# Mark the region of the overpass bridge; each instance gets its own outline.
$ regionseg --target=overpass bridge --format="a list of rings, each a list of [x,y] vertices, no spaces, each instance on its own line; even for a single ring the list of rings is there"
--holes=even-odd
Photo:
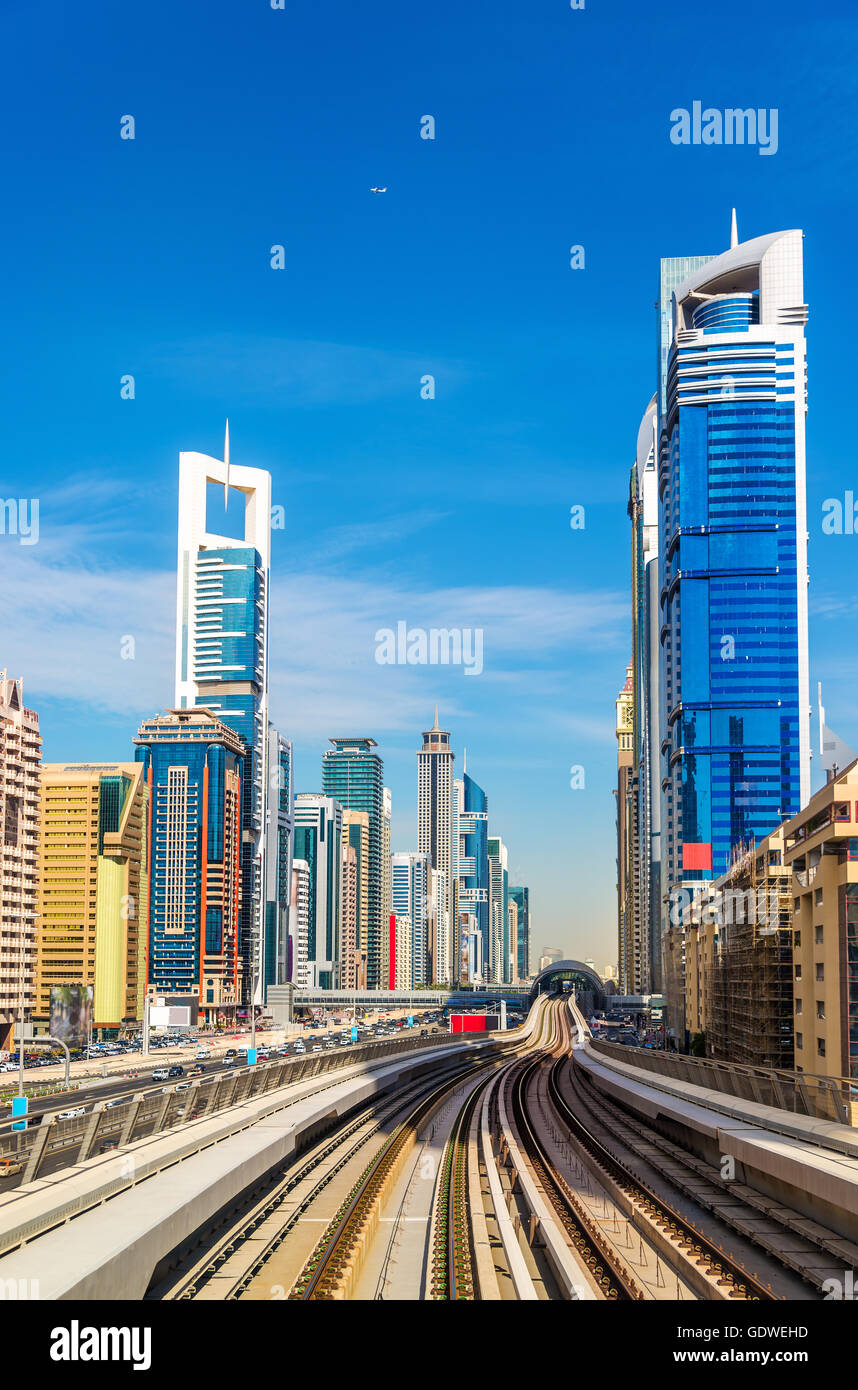
[[[505,1000],[508,1006],[526,1010],[530,1007],[531,992],[528,986],[493,985],[464,989],[367,990],[359,991],[337,989],[294,989],[290,986],[270,986],[267,992],[267,1003],[278,1022],[289,1022],[296,1008],[357,1009],[381,1010],[404,1008],[415,1011],[453,1007],[479,1007]],[[283,1016],[291,1010],[288,1017]]]

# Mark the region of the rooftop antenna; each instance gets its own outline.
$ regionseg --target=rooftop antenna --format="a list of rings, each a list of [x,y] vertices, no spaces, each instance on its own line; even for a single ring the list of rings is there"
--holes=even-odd
[[[224,493],[225,513],[228,509],[229,473],[230,467],[230,451],[228,418],[227,417],[225,428],[224,453],[225,474]]]
[[[738,235],[736,210],[734,206],[732,210],[731,219],[731,231],[730,248],[732,249],[738,246]]]

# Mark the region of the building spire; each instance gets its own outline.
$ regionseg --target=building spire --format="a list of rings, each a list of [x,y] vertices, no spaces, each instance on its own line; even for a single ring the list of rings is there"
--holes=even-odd
[[[730,248],[732,249],[738,246],[739,242],[738,239],[737,218],[735,206],[732,210],[731,219],[731,227]]]
[[[467,773],[467,751],[466,746],[463,751],[463,773]]]
[[[432,728],[432,732],[439,731],[438,714],[438,705],[436,702],[434,713],[434,722]]]
[[[224,453],[225,474],[224,493],[225,513],[228,509],[228,499],[230,460],[229,426],[227,417],[225,428]]]

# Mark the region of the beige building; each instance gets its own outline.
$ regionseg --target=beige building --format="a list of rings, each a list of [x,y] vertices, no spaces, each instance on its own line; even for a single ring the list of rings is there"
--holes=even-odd
[[[637,899],[635,891],[635,825],[636,803],[634,793],[634,698],[633,669],[631,664],[627,667],[625,683],[616,700],[617,772],[616,806],[617,854],[617,900],[619,987],[622,993],[644,993],[642,942]]]
[[[352,848],[355,861],[354,912],[355,919],[348,948],[345,943],[345,899],[343,899],[343,937],[341,948],[340,972],[342,987],[363,990],[367,989],[367,969],[369,942],[369,879],[370,857],[370,820],[368,812],[343,808],[342,834],[344,853],[343,865],[345,874],[345,848]]]
[[[19,1022],[22,997],[26,1033],[32,1014],[35,995],[37,884],[41,741],[38,715],[23,705],[22,681],[8,678],[5,670],[0,671],[0,1051],[13,1050],[13,1033]]]
[[[785,859],[792,871],[793,986],[796,1069],[811,1073],[858,1078],[858,760],[826,784],[799,814],[784,824]]]
[[[141,763],[45,764],[42,769],[41,826],[39,877],[35,1020],[39,1031],[48,1030],[52,986],[93,985],[93,1027],[112,1031],[142,1019],[147,970],[149,911],[148,853],[149,797]]]

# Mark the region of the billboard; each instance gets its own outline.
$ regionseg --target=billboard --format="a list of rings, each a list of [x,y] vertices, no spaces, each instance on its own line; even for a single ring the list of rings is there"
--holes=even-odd
[[[191,1011],[189,1007],[159,1006],[150,1006],[149,1017],[150,1027],[189,1028],[191,1021]]]
[[[93,1021],[93,986],[89,985],[51,986],[50,995],[50,1035],[70,1047],[85,1046],[91,1033]]]

